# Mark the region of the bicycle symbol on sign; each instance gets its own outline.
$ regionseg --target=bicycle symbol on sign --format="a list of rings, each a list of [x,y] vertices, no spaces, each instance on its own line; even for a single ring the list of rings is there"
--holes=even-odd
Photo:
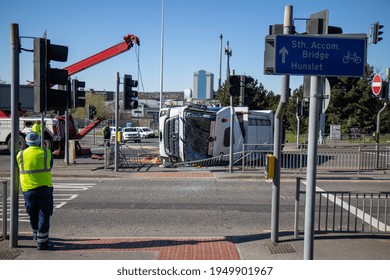
[[[356,52],[352,53],[348,51],[347,55],[343,57],[343,63],[347,64],[347,63],[351,62],[349,61],[356,63],[354,64],[359,64],[361,63],[361,59],[357,54]]]

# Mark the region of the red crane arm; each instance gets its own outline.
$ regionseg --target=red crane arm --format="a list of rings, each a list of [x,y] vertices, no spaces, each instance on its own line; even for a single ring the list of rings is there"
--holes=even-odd
[[[100,52],[80,61],[73,64],[63,69],[68,71],[68,77],[104,61],[122,53],[128,50],[135,44],[140,45],[139,37],[129,34],[123,37],[124,42],[118,44]]]
[[[104,61],[122,53],[128,50],[135,44],[140,45],[140,41],[138,37],[132,34],[129,34],[123,37],[124,41],[118,44],[100,52],[85,59],[71,65],[63,69],[68,71],[68,76],[70,76]],[[10,118],[10,113],[4,110],[0,110],[0,118]],[[29,85],[33,85],[33,83],[29,83]],[[20,113],[23,114],[23,112]]]

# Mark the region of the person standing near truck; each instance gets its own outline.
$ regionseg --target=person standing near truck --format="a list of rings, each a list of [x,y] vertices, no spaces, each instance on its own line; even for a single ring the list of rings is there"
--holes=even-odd
[[[30,218],[30,224],[33,231],[33,238],[37,243],[37,250],[47,250],[49,247],[49,238],[50,218],[53,213],[53,191],[51,170],[53,165],[53,158],[50,150],[39,146],[41,142],[41,138],[36,132],[29,132],[25,138],[28,148],[20,151],[17,155],[17,161],[20,174],[20,184],[24,197],[26,210]]]
[[[102,132],[104,139],[104,143],[106,147],[110,147],[111,132],[108,121],[105,126],[102,131]]]
[[[40,137],[41,135],[41,128],[42,130],[41,122],[42,121],[38,120],[33,124],[31,131],[32,129],[32,132],[36,132]]]

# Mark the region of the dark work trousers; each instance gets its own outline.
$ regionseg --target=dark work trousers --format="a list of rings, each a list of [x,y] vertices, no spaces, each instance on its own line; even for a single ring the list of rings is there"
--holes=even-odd
[[[53,188],[51,187],[43,186],[23,193],[25,200],[25,206],[28,214],[30,218],[30,222],[34,235],[35,236],[36,233],[38,245],[48,242],[49,235],[50,221],[50,217],[53,213]]]
[[[106,147],[110,147],[110,138],[104,138],[104,142]]]

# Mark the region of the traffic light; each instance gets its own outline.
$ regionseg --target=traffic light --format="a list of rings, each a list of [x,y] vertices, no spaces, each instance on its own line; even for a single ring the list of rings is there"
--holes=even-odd
[[[388,83],[387,81],[383,83],[383,88],[380,94],[380,98],[386,102],[390,101],[389,100],[389,81]]]
[[[342,28],[340,27],[333,26],[329,26],[329,11],[327,10],[324,10],[320,11],[310,15],[308,21],[307,19],[306,28],[306,33],[309,34],[342,34],[343,32]]]
[[[378,36],[381,36],[383,33],[383,31],[379,31],[384,27],[384,25],[380,25],[379,22],[376,22],[373,26],[373,34],[372,41],[373,39],[373,44],[377,44],[379,41],[383,40],[383,38]]]
[[[253,86],[250,84],[254,82],[254,79],[250,76],[242,76],[244,77],[243,80],[244,80],[243,84],[245,91],[245,95],[252,94],[253,90]]]
[[[251,84],[255,81],[254,80],[252,77],[248,76],[241,76],[241,85],[243,89],[244,93],[244,106],[248,106],[253,103],[253,94],[254,86]]]
[[[239,96],[240,94],[240,80],[241,80],[240,76],[236,75],[230,75],[229,78],[228,82],[229,86],[229,94],[233,96]]]
[[[310,105],[309,101],[307,101],[303,99],[301,102],[302,102],[301,105],[301,113],[300,115],[305,117],[309,116],[309,105]]]
[[[34,41],[34,112],[44,112],[46,104],[46,47],[46,43],[44,39],[39,38],[35,38]]]
[[[296,114],[297,116],[301,116],[302,112],[302,104],[297,98],[296,109]]]
[[[95,119],[93,118],[97,115],[97,111],[95,106],[90,104],[89,103],[88,110],[88,117],[90,120]]]
[[[138,91],[134,90],[133,87],[137,87],[138,86],[138,82],[137,80],[133,80],[131,75],[124,75],[123,88],[123,92],[124,106],[125,110],[137,109],[138,107]]]
[[[44,38],[34,38],[34,110],[38,112],[51,111],[51,110],[64,111],[66,107],[68,96],[67,90],[52,89],[52,85],[68,86],[68,71],[63,69],[51,68],[50,63],[52,61],[66,62],[68,54],[68,47],[64,46],[51,44],[50,41]]]
[[[80,81],[76,79],[73,79],[72,82],[71,107],[74,108],[81,107],[85,107],[86,102],[85,97],[85,91],[83,90],[78,89],[80,88],[85,88],[85,83],[84,81]]]

